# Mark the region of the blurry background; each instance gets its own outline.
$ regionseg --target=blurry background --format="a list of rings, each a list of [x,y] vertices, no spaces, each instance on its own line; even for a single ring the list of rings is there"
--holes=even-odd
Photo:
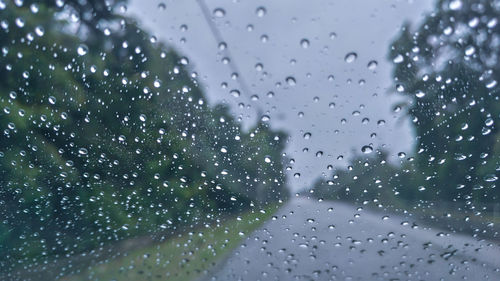
[[[489,256],[496,256],[500,222],[497,181],[500,175],[499,82],[500,4],[494,1],[383,1],[366,3],[361,1],[271,2],[56,0],[0,1],[0,208],[0,280],[164,279],[185,280],[220,274],[232,280],[249,273],[272,278],[292,274],[329,275],[342,278],[361,273],[380,277],[407,275],[460,276],[498,274],[499,268]]]
[[[244,127],[249,127],[264,115],[271,117],[271,127],[284,130],[290,135],[285,152],[296,161],[287,173],[287,184],[293,192],[311,187],[313,180],[327,171],[328,165],[345,168],[353,153],[360,153],[363,146],[384,147],[389,151],[391,158],[401,151],[408,153],[413,149],[414,135],[406,117],[400,112],[394,112],[394,107],[401,97],[396,95],[391,76],[393,61],[388,56],[388,47],[405,21],[419,22],[432,8],[432,1],[285,1],[208,1],[200,7],[199,1],[131,1],[126,14],[134,15],[143,26],[158,38],[167,42],[189,58],[189,69],[198,73],[200,83],[212,102],[222,102],[230,105],[231,111],[242,120]],[[217,42],[203,13],[202,7],[206,7],[212,23],[225,42]],[[234,68],[223,59],[228,59],[237,66],[238,78],[232,79]],[[353,53],[357,56],[352,62],[346,62],[346,55]],[[287,76],[296,80],[293,86],[286,82]],[[241,94],[235,97],[230,92],[235,89]],[[221,43],[225,43],[227,50],[219,49]]]

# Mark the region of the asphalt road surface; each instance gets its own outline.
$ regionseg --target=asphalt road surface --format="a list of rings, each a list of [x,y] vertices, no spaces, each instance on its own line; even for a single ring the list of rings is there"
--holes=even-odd
[[[358,209],[354,206],[345,203],[328,201],[320,202],[303,198],[296,198],[280,209],[274,217],[246,239],[223,264],[207,276],[209,280],[500,280],[500,246],[496,243],[476,240],[470,237],[443,232],[437,229],[423,227],[401,217],[389,216]]]

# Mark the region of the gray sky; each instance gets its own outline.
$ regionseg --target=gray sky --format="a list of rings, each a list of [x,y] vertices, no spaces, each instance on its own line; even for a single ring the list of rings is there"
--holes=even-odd
[[[227,45],[227,50],[220,50],[196,0],[179,1],[131,0],[127,13],[137,17],[144,28],[188,58],[191,70],[197,72],[211,102],[223,102],[229,104],[235,116],[241,116],[245,128],[256,123],[257,113],[271,116],[270,123],[273,128],[286,131],[290,136],[287,151],[288,156],[296,160],[292,170],[287,172],[289,186],[294,191],[309,186],[312,181],[323,173],[328,174],[327,165],[345,166],[347,161],[337,160],[339,155],[344,155],[344,160],[354,153],[361,153],[361,146],[372,144],[375,148],[384,146],[395,156],[399,151],[411,152],[413,139],[409,121],[392,111],[398,98],[391,87],[392,60],[387,59],[390,43],[405,21],[417,22],[432,8],[433,0],[362,0],[309,1],[287,0],[263,1],[205,1],[211,18]],[[225,64],[223,58],[229,56],[232,65],[237,65],[239,78],[235,80],[231,78],[231,64]],[[346,62],[345,57],[353,51],[357,56],[353,62]],[[373,71],[367,67],[370,61],[377,61],[377,66]],[[297,83],[293,86],[286,82],[286,77],[293,77]],[[232,89],[238,89],[242,95],[234,97],[231,93]],[[248,85],[249,92],[243,91],[241,79]],[[380,119],[386,121],[383,127],[377,124]],[[312,134],[308,140],[302,136],[307,133]],[[292,177],[296,173],[301,173],[301,178]],[[320,158],[316,156],[318,151],[324,152]],[[304,38],[310,44],[300,44]],[[265,8],[264,14],[258,7]],[[268,92],[274,92],[270,98]]]

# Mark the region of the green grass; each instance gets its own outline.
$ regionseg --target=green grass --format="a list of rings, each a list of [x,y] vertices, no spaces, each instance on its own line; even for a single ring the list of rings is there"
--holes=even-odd
[[[239,245],[241,241],[268,219],[277,209],[278,205],[273,205],[261,210],[251,211],[209,227],[175,236],[161,243],[132,251],[120,257],[92,266],[80,274],[62,278],[66,281],[91,280],[165,280],[182,281],[198,279],[204,270],[209,270],[227,257],[235,247]]]

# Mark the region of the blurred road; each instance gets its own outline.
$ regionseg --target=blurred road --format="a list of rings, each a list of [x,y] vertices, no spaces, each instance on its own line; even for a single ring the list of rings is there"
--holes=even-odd
[[[466,236],[445,233],[438,230],[415,225],[401,217],[389,217],[357,208],[345,203],[328,201],[320,202],[302,198],[296,198],[280,209],[273,220],[267,222],[258,230],[247,238],[243,244],[235,250],[222,266],[207,276],[206,280],[460,280],[500,280],[500,245],[491,243],[479,242]]]

